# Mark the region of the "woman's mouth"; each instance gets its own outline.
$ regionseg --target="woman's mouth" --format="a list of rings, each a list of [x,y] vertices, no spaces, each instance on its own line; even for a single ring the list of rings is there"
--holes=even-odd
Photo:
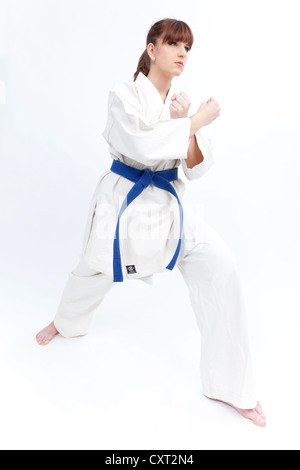
[[[180,62],[176,62],[177,65],[181,67],[185,66],[184,65],[183,62],[179,61]]]

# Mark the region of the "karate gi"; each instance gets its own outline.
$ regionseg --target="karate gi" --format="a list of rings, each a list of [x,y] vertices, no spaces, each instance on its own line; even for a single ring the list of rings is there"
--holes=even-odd
[[[183,198],[185,183],[179,178],[170,183],[181,201],[183,212],[182,236],[180,237],[181,218],[176,197],[169,192],[150,184],[141,193],[125,210],[119,223],[119,235],[121,267],[124,280],[140,279],[152,285],[154,274],[164,271],[172,258],[181,237],[180,250],[176,265],[188,287],[190,300],[201,334],[201,376],[204,395],[227,402],[244,409],[256,407],[257,402],[254,386],[248,342],[246,312],[235,259],[227,245],[215,231],[200,217],[195,225],[195,215],[185,209]],[[108,100],[108,117],[103,136],[108,144],[111,158],[136,169],[156,172],[178,168],[180,163],[187,180],[193,180],[204,175],[214,162],[209,139],[201,129],[194,135],[205,160],[191,169],[187,167],[185,161],[190,140],[191,118],[171,119],[169,108],[174,91],[173,84],[164,104],[156,86],[141,72],[135,82],[118,83],[110,90]],[[57,329],[64,337],[71,337],[87,334],[92,317],[109,290],[115,285],[113,274],[113,248],[118,218],[121,207],[134,182],[109,170],[100,177],[91,201],[79,262],[69,276],[58,307],[54,322]]]

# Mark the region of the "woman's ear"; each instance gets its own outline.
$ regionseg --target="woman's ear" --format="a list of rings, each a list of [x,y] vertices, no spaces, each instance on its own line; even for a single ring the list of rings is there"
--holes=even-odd
[[[149,43],[147,46],[147,51],[149,56],[151,60],[155,60],[154,49],[155,47],[153,43]]]

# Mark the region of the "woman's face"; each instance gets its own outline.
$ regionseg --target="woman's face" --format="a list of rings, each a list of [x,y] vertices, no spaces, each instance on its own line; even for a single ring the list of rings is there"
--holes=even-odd
[[[156,46],[152,44],[148,44],[147,49],[150,57],[151,63],[151,67],[158,69],[165,74],[171,77],[181,75],[185,67],[188,57],[188,53],[189,47],[186,43],[180,42],[174,42],[172,41],[162,44],[161,38]],[[155,61],[152,60],[155,56]]]

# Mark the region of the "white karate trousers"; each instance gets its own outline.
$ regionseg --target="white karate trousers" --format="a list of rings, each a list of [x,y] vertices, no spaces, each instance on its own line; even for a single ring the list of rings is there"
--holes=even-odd
[[[189,290],[189,296],[201,335],[201,377],[203,394],[207,397],[224,401],[243,409],[252,409],[257,405],[248,340],[247,320],[244,301],[238,274],[236,259],[222,238],[203,219],[202,224],[202,237],[201,242],[194,243],[183,238],[177,265]],[[81,257],[77,266],[69,275],[54,321],[55,326],[61,335],[65,337],[73,337],[87,334],[94,313],[100,305],[106,294],[114,285],[112,277],[88,268]]]

